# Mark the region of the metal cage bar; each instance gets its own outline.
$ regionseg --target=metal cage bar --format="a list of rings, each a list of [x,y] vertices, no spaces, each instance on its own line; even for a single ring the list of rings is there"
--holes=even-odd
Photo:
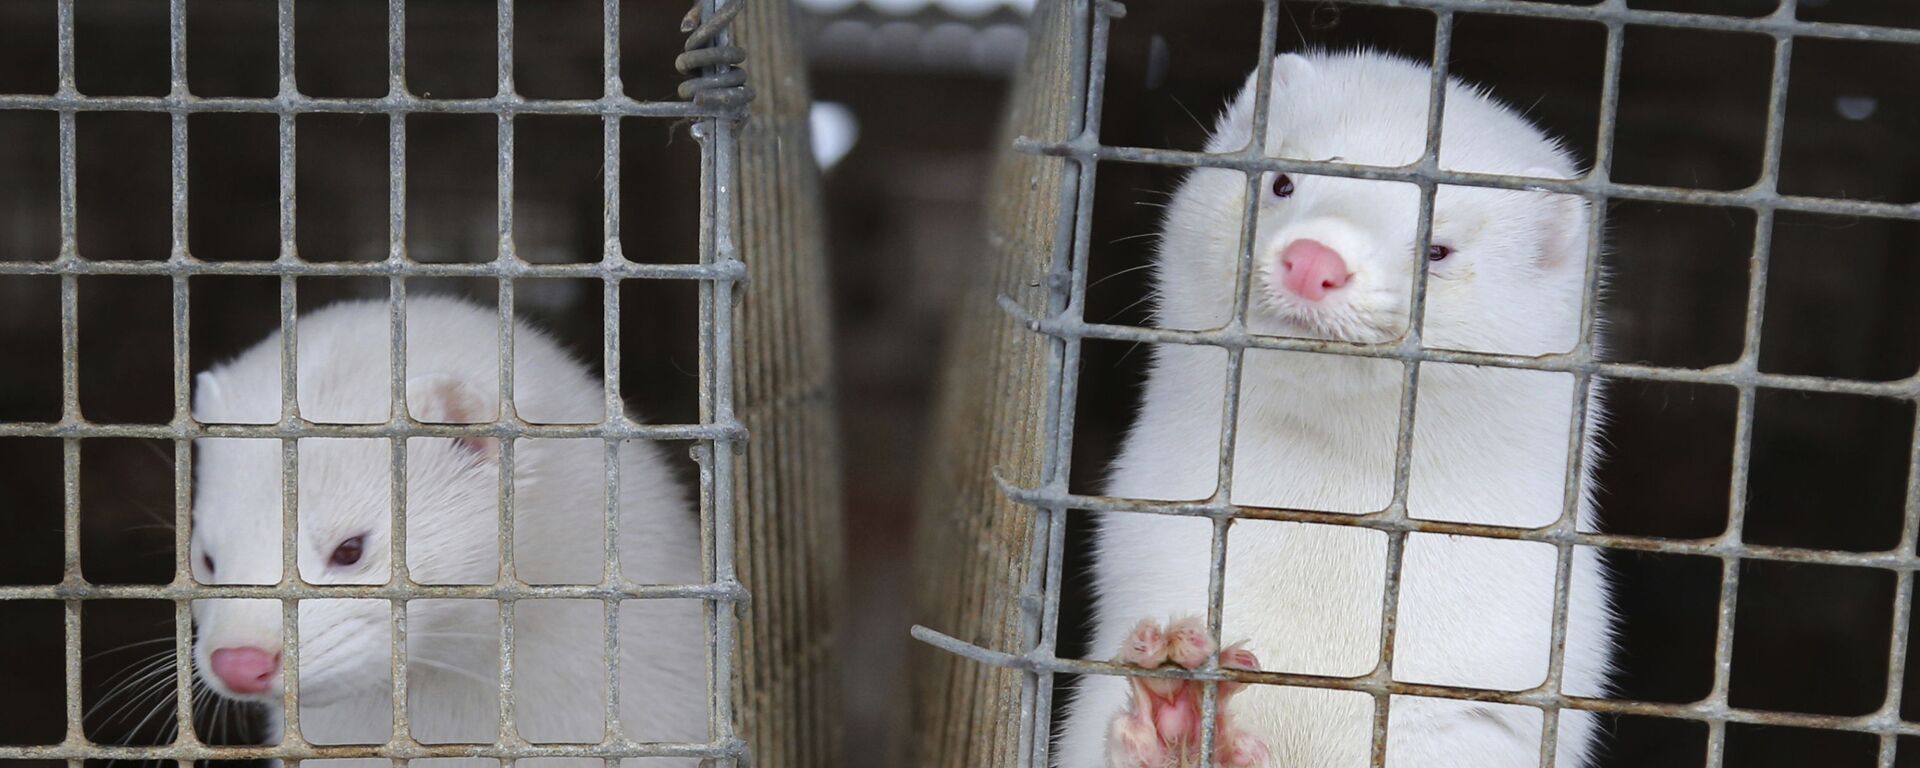
[[[0,600],[60,600],[64,606],[66,731],[59,745],[0,746],[0,759],[59,759],[76,768],[88,759],[213,759],[383,757],[397,762],[434,757],[691,757],[719,766],[746,763],[748,747],[734,732],[735,607],[748,600],[734,565],[735,454],[747,436],[734,411],[734,294],[747,275],[736,238],[737,124],[745,118],[745,98],[724,82],[703,82],[683,101],[639,101],[626,95],[620,79],[620,0],[605,0],[602,17],[604,91],[598,99],[530,99],[514,92],[512,0],[496,2],[498,92],[491,98],[429,99],[408,92],[406,66],[406,0],[387,1],[388,95],[375,98],[317,98],[300,93],[294,73],[295,0],[277,0],[275,53],[278,94],[268,98],[197,97],[188,90],[186,1],[168,0],[169,91],[161,97],[85,96],[75,85],[74,0],[57,0],[57,91],[51,95],[0,94],[0,110],[54,112],[58,120],[60,254],[51,261],[0,262],[0,275],[55,275],[60,285],[61,412],[58,421],[0,423],[0,437],[37,436],[61,439],[64,488],[63,576],[57,585],[0,587]],[[493,584],[431,585],[413,582],[405,567],[406,517],[391,514],[391,573],[386,584],[318,585],[303,582],[297,568],[298,441],[316,437],[381,439],[390,447],[390,509],[405,506],[407,439],[483,435],[500,439],[500,576]],[[147,112],[167,114],[170,122],[170,251],[165,262],[84,260],[77,225],[76,119],[81,112]],[[95,424],[79,411],[78,278],[95,275],[154,275],[170,279],[173,418],[161,425]],[[379,745],[329,746],[310,744],[299,734],[297,601],[310,598],[375,598],[391,605],[394,735]],[[174,576],[166,585],[103,585],[86,582],[80,567],[80,444],[102,436],[168,440],[174,445]],[[318,424],[301,417],[297,396],[297,280],[317,276],[385,277],[390,301],[391,411],[384,424]],[[388,119],[388,253],[383,261],[313,264],[300,259],[296,243],[296,129],[300,116],[317,114],[385,115]],[[495,115],[498,127],[497,256],[479,264],[424,264],[411,259],[406,247],[407,117],[421,113]],[[459,276],[497,279],[500,413],[490,424],[422,424],[406,412],[406,278]],[[515,575],[512,556],[513,444],[517,438],[601,439],[606,454],[606,558],[600,584],[532,586]],[[80,694],[82,605],[99,599],[152,599],[172,602],[176,740],[162,747],[95,744],[85,734]],[[273,277],[278,282],[282,414],[277,424],[203,424],[192,417],[188,361],[190,278],[203,275]],[[188,560],[192,441],[203,437],[248,437],[281,440],[281,576],[274,585],[203,585],[194,582]],[[285,737],[279,746],[213,746],[193,732],[191,601],[235,597],[276,599],[282,603]],[[423,744],[413,738],[407,720],[407,603],[432,598],[487,599],[500,605],[500,732],[491,745]],[[534,744],[521,738],[514,727],[513,606],[519,599],[590,599],[604,604],[608,661],[607,734],[596,744]],[[520,115],[596,115],[604,120],[604,247],[598,261],[560,265],[526,263],[513,250],[514,119]],[[539,277],[589,278],[603,281],[605,416],[598,424],[546,425],[526,422],[513,409],[513,281]],[[192,114],[260,113],[276,117],[279,253],[272,261],[229,263],[199,260],[189,251],[187,142]],[[699,599],[707,606],[709,739],[702,743],[634,741],[618,723],[619,604],[627,599]],[[705,571],[699,584],[637,584],[623,576],[618,551],[618,445],[632,439],[697,441]],[[619,395],[619,283],[630,278],[696,281],[701,289],[701,412],[696,424],[639,424],[628,416]],[[620,124],[632,116],[688,121],[701,146],[701,250],[698,264],[644,264],[627,260],[619,245]],[[746,0],[701,0],[693,17],[709,19],[688,49],[730,45],[727,25]],[[738,60],[699,63],[702,78],[729,75]]]
[[[1743,539],[1756,393],[1763,389],[1843,394],[1920,402],[1920,372],[1887,382],[1760,371],[1759,349],[1774,224],[1779,211],[1920,221],[1920,205],[1780,194],[1778,187],[1793,42],[1798,37],[1920,44],[1920,30],[1798,20],[1795,0],[1784,0],[1766,17],[1742,18],[1628,8],[1626,0],[1575,6],[1496,0],[1355,0],[1355,4],[1410,7],[1433,13],[1435,29],[1426,152],[1409,166],[1385,167],[1268,157],[1258,143],[1223,154],[1101,144],[1099,132],[1108,26],[1126,7],[1110,0],[1063,0],[1037,9],[1035,23],[1061,13],[1066,46],[1039,50],[1071,75],[1067,129],[1061,137],[1012,137],[1015,152],[1061,159],[1051,259],[1043,261],[1049,296],[1043,311],[1003,295],[998,303],[1018,325],[1047,339],[1038,481],[994,477],[1006,498],[1032,511],[1018,648],[1003,650],[918,625],[913,635],[944,652],[1020,674],[1017,766],[1048,766],[1055,674],[1180,678],[1203,682],[1203,760],[1213,755],[1217,684],[1224,681],[1364,692],[1375,700],[1371,764],[1384,766],[1390,696],[1407,695],[1516,704],[1542,711],[1540,765],[1553,766],[1562,709],[1700,721],[1707,726],[1706,766],[1724,762],[1727,724],[1761,724],[1875,734],[1881,765],[1893,765],[1899,736],[1920,736],[1920,723],[1900,717],[1920,527],[1920,415],[1916,416],[1900,545],[1877,553],[1749,544]],[[1435,193],[1440,184],[1575,194],[1591,204],[1579,341],[1570,352],[1536,357],[1430,350],[1420,344],[1427,265],[1421,260],[1411,299],[1409,330],[1398,340],[1375,344],[1281,338],[1250,333],[1245,321],[1257,184],[1267,171],[1410,182],[1422,191],[1417,236],[1422,251],[1430,238]],[[1369,674],[1346,677],[1222,669],[1216,653],[1199,670],[1150,670],[1056,655],[1065,519],[1071,510],[1206,518],[1213,526],[1206,625],[1218,648],[1228,525],[1236,519],[1290,521],[1378,530],[1388,537],[1379,663]],[[1303,351],[1400,361],[1405,372],[1391,504],[1360,515],[1237,505],[1229,502],[1241,361],[1247,350]],[[1607,31],[1596,150],[1590,172],[1570,181],[1441,170],[1438,155],[1454,15],[1461,12],[1595,22]],[[1574,381],[1562,511],[1550,525],[1521,528],[1412,519],[1406,509],[1415,387],[1424,361],[1569,373]],[[1241,170],[1248,180],[1232,319],[1221,329],[1188,331],[1086,322],[1084,315],[1094,171],[1101,161]],[[1744,207],[1756,213],[1741,353],[1735,362],[1698,369],[1599,360],[1594,343],[1606,203],[1614,199]],[[1744,190],[1714,191],[1615,182],[1612,177],[1625,28],[1630,25],[1753,33],[1770,37],[1774,50],[1760,178]],[[1398,682],[1391,676],[1400,555],[1409,532],[1547,543],[1556,548],[1552,643],[1546,681],[1524,691],[1500,691]],[[1885,702],[1866,716],[1842,716],[1733,707],[1727,698],[1741,563],[1748,560],[1872,567],[1896,572],[1896,593]],[[1089,339],[1209,346],[1225,350],[1228,366],[1216,492],[1203,502],[1165,502],[1071,493],[1064,464],[1071,455],[1082,341]],[[1727,529],[1702,539],[1670,539],[1580,531],[1576,518],[1586,479],[1583,456],[1594,388],[1601,378],[1731,385],[1738,392]],[[1721,562],[1712,690],[1696,703],[1666,703],[1566,695],[1562,690],[1571,561],[1576,547],[1706,556]],[[1279,0],[1264,0],[1252,141],[1263,142]],[[959,627],[962,636],[983,634],[975,627]]]

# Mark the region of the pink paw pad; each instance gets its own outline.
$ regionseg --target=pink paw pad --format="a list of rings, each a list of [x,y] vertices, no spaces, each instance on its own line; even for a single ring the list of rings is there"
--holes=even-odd
[[[1204,665],[1212,649],[1212,645],[1204,625],[1198,617],[1189,617],[1173,621],[1168,630],[1167,659],[1180,666],[1190,669]]]
[[[1109,765],[1113,768],[1201,768],[1203,684],[1175,678],[1131,677],[1132,696],[1129,706],[1115,716],[1109,731]],[[1115,663],[1151,669],[1167,667],[1194,669],[1204,666],[1213,647],[1202,621],[1189,616],[1169,622],[1165,628],[1153,620],[1142,620],[1125,640]],[[1269,752],[1263,740],[1234,726],[1229,700],[1246,687],[1242,684],[1222,683],[1218,692],[1213,768],[1259,768],[1268,764]],[[1257,669],[1259,665],[1256,655],[1237,644],[1221,651],[1221,665],[1226,668]]]
[[[1155,666],[1166,657],[1166,636],[1158,623],[1151,620],[1142,620],[1129,635],[1118,658],[1118,662],[1139,666]]]

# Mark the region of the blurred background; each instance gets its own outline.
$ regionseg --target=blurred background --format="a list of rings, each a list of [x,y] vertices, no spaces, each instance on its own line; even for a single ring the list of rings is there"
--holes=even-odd
[[[848,507],[843,686],[848,762],[878,767],[906,763],[912,505],[931,380],[946,322],[957,301],[978,271],[985,185],[1003,96],[1023,60],[1025,8],[1016,0],[802,0],[830,231]],[[1920,222],[1781,214],[1775,224],[1760,363],[1766,371],[1876,380],[1910,377],[1920,362]],[[1748,542],[1874,552],[1898,545],[1912,457],[1913,402],[1766,391],[1758,400],[1746,537]],[[1614,176],[1622,182],[1727,190],[1759,179],[1773,47],[1765,35],[1627,27]],[[1730,692],[1734,706],[1847,716],[1875,712],[1886,699],[1895,574],[1871,569],[1753,562],[1743,566]],[[1749,210],[1618,201],[1609,207],[1608,289],[1603,302],[1612,359],[1690,368],[1732,361],[1740,351],[1756,216]],[[1788,194],[1913,203],[1920,195],[1920,46],[1805,39],[1795,42],[1779,185]],[[1107,144],[1192,148],[1257,58],[1260,3],[1244,1],[1133,2],[1113,28],[1102,139]],[[1725,529],[1735,397],[1730,387],[1616,382],[1600,497],[1607,531],[1698,538]],[[1586,159],[1593,157],[1606,30],[1598,24],[1459,14],[1451,67],[1524,110]],[[1623,634],[1618,696],[1686,703],[1709,693],[1719,564],[1707,558],[1613,553]],[[170,241],[169,120],[164,114],[82,113],[77,120],[78,236],[84,259],[166,259]],[[164,423],[172,417],[168,279],[86,276],[79,280],[80,406],[93,422]],[[308,261],[378,260],[388,253],[387,119],[312,114],[297,118],[297,250]],[[202,260],[270,260],[280,252],[275,116],[194,114],[190,119],[187,247]],[[409,116],[405,244],[418,261],[481,261],[495,257],[497,124],[493,116]],[[81,544],[86,579],[106,583],[164,583],[171,578],[172,455],[165,442],[101,439],[83,443]],[[514,217],[518,254],[535,263],[598,259],[601,239],[600,120],[533,116],[515,120]],[[697,145],[667,120],[623,123],[623,248],[636,261],[689,262],[697,257]],[[623,394],[652,422],[691,422],[696,414],[694,285],[636,279],[623,284]],[[1098,171],[1089,319],[1144,324],[1152,231],[1178,170],[1109,163]],[[3,601],[0,624],[0,744],[53,743],[63,738],[59,604]],[[57,134],[53,113],[0,111],[0,260],[52,260],[59,249]],[[84,0],[76,5],[77,88],[88,95],[163,95],[168,91],[166,5],[142,0]],[[53,420],[61,413],[58,280],[0,275],[0,420]],[[60,575],[61,454],[57,439],[0,439],[0,478],[10,557],[0,558],[0,584],[53,584]],[[300,0],[295,78],[306,95],[379,97],[387,91],[385,3]],[[407,83],[419,96],[487,97],[496,89],[494,8],[458,0],[414,0],[407,5]],[[243,0],[188,0],[188,84],[197,96],[274,95],[274,7]],[[600,1],[542,0],[516,12],[514,84],[529,99],[600,96]],[[1147,355],[1122,343],[1087,343],[1072,484],[1091,490],[1129,421]],[[1286,2],[1280,48],[1368,46],[1430,60],[1432,14],[1333,2]],[[190,279],[193,371],[253,344],[278,322],[275,279]],[[82,704],[92,708],[150,647],[113,648],[173,633],[169,604],[88,603]],[[1874,765],[1878,741],[1862,734],[1730,726],[1728,766]],[[0,93],[51,93],[56,83],[53,0],[0,1]],[[680,3],[627,2],[622,5],[622,78],[634,98],[671,98]],[[519,280],[516,307],[587,354],[596,350],[601,318],[595,282]],[[1619,717],[1604,766],[1698,766],[1705,750],[1703,724]],[[1801,0],[1800,18],[1920,28],[1920,5],[1904,0]],[[154,744],[153,702],[110,701],[87,721],[90,737]],[[1063,631],[1076,655],[1083,621],[1084,530],[1073,530]],[[384,279],[302,279],[301,307],[386,292]],[[1632,0],[1631,6],[1745,17],[1771,13],[1773,0]],[[409,288],[495,298],[493,282],[415,280]],[[1899,763],[1920,766],[1920,742]]]

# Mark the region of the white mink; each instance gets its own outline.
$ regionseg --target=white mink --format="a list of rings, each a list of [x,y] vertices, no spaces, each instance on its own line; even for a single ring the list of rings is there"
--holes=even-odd
[[[1393,341],[1407,329],[1420,193],[1406,183],[1267,173],[1261,179],[1247,322],[1257,334],[1367,342]],[[1587,204],[1573,195],[1445,186],[1436,198],[1424,334],[1427,347],[1526,355],[1566,352],[1577,340],[1588,249]],[[1257,350],[1245,354],[1231,503],[1364,514],[1391,503],[1403,368],[1394,360]],[[1423,363],[1418,384],[1408,505],[1413,518],[1523,527],[1549,525],[1561,514],[1574,394],[1569,374]],[[1230,529],[1221,640],[1245,643],[1227,663],[1287,672],[1337,676],[1368,675],[1378,662],[1388,536],[1356,527],[1239,520]],[[1557,550],[1540,543],[1411,533],[1406,542],[1393,671],[1397,681],[1509,691],[1539,686],[1548,674]],[[1274,62],[1267,155],[1388,166],[1412,164],[1424,153],[1430,77],[1428,66],[1370,52],[1282,55]],[[1094,548],[1092,656],[1147,666],[1204,662],[1191,618],[1162,628],[1160,621],[1206,614],[1211,523],[1204,519],[1116,513],[1099,515]],[[1215,492],[1226,370],[1225,351],[1203,346],[1154,347],[1142,405],[1110,473],[1112,496],[1164,500],[1206,499]],[[1239,171],[1201,168],[1188,175],[1168,205],[1155,265],[1158,327],[1211,330],[1229,323],[1246,183]],[[1259,685],[1227,692],[1223,765],[1343,767],[1368,765],[1375,706],[1364,693]],[[1535,766],[1539,761],[1543,713],[1532,707],[1395,695],[1391,702],[1386,764],[1406,768]],[[1446,92],[1439,163],[1452,171],[1574,178],[1575,165],[1560,145],[1481,89],[1454,81]],[[1123,677],[1082,676],[1055,749],[1062,768],[1152,765],[1184,756],[1141,711],[1164,715],[1168,702],[1147,700]],[[1613,640],[1606,574],[1594,550],[1578,548],[1572,564],[1563,688],[1568,695],[1605,695]],[[1586,712],[1561,712],[1556,765],[1580,768],[1595,754],[1599,723]],[[1235,152],[1249,143],[1255,90],[1252,76],[1217,123],[1208,152]],[[1577,524],[1591,531],[1595,521],[1589,481]],[[1597,450],[1591,428],[1584,437],[1588,474]]]
[[[405,556],[411,579],[424,584],[493,584],[498,575],[500,445],[492,438],[408,438],[406,455]],[[297,562],[301,578],[313,584],[386,584],[390,573],[390,443],[387,439],[306,438],[298,441]],[[306,599],[298,603],[300,733],[315,744],[385,744],[393,733],[390,604],[383,599]],[[407,602],[407,711],[413,737],[423,743],[492,743],[499,735],[500,604],[487,600],[420,599]],[[603,580],[606,444],[600,439],[518,439],[513,456],[514,558],[518,578],[531,584],[597,584]],[[272,584],[281,578],[282,442],[274,439],[209,438],[196,441],[192,553],[195,580],[216,584]],[[605,736],[605,618],[599,601],[539,599],[515,603],[513,680],[519,736],[534,742],[598,742]],[[706,741],[704,634],[696,600],[632,600],[621,603],[620,716],[625,734],[638,741]],[[493,310],[450,298],[419,296],[406,301],[406,406],[416,420],[438,423],[492,422],[498,412],[498,317]],[[354,301],[302,316],[297,327],[300,416],[312,422],[379,423],[389,420],[390,309],[386,301]],[[697,518],[656,445],[631,440],[619,446],[619,553],[626,578],[644,584],[699,582]],[[194,600],[195,664],[200,680],[222,697],[263,706],[272,744],[283,734],[282,603],[266,599]],[[534,423],[593,423],[604,418],[603,383],[544,333],[524,323],[514,324],[514,399],[519,416]],[[280,332],[198,376],[194,398],[195,419],[212,423],[277,423],[280,418]],[[536,765],[598,765],[600,760],[548,758]],[[498,768],[496,759],[462,759],[474,768]],[[319,762],[387,766],[385,759]],[[692,765],[692,760],[648,760],[647,764]]]

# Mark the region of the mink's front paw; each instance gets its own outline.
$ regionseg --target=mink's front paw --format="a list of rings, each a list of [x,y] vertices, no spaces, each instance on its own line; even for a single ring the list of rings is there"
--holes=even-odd
[[[1201,724],[1202,683],[1170,678],[1130,677],[1132,696],[1129,706],[1116,715],[1109,729],[1108,762],[1109,768],[1198,768],[1203,764]],[[1150,669],[1172,666],[1191,670],[1204,665],[1213,646],[1199,618],[1178,619],[1165,626],[1151,619],[1142,620],[1124,641],[1116,663]],[[1245,686],[1234,683],[1220,683],[1218,693],[1213,768],[1258,768],[1267,764],[1269,750],[1261,739],[1233,726],[1230,701]],[[1258,669],[1258,658],[1238,644],[1221,651],[1221,665],[1226,668]]]

